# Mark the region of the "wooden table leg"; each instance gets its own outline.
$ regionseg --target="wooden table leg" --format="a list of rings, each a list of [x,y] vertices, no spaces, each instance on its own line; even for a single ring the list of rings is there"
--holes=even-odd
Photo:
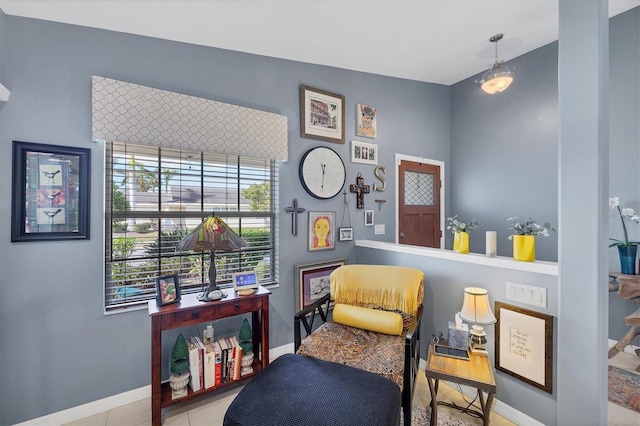
[[[151,334],[151,341],[156,343],[152,345],[151,354],[151,384],[152,421],[152,425],[157,426],[162,425],[161,410],[161,340],[162,335],[161,326],[161,316],[152,317]]]
[[[439,379],[435,379],[435,385],[434,383],[434,379],[427,377],[428,384],[430,389],[431,401],[430,405],[431,407],[431,412],[430,425],[433,426],[437,425],[437,392],[439,381]]]
[[[495,393],[491,392],[489,394],[488,392],[487,400],[486,404],[483,409],[483,426],[489,426],[491,408]]]

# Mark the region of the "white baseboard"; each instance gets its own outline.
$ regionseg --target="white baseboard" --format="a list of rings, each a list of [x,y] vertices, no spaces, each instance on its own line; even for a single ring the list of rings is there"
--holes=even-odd
[[[19,424],[20,425],[46,426],[51,425],[59,425],[75,421],[116,408],[141,400],[151,397],[151,386],[148,385],[143,387],[135,389],[81,405],[27,421]]]
[[[17,425],[32,426],[40,426],[59,425],[75,421],[144,399],[151,397],[151,386],[148,385],[143,387],[77,406],[41,417],[29,420]],[[495,398],[492,409],[498,414],[517,424],[538,425],[542,424]],[[294,352],[294,345],[291,343],[271,349],[269,353],[270,360],[274,360],[280,356],[285,354]],[[470,387],[462,386],[463,393],[469,397],[473,398],[476,393],[476,389]],[[420,358],[419,367],[422,372],[426,366],[426,361]]]

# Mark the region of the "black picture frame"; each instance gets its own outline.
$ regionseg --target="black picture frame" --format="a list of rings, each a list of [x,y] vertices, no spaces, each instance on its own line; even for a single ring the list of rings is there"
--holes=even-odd
[[[176,274],[156,278],[156,301],[158,306],[162,306],[178,302],[181,300],[181,291],[179,281],[179,276]],[[173,290],[167,293],[166,289],[171,287],[169,286],[173,286]]]
[[[17,141],[13,141],[12,162],[13,171],[12,182],[12,199],[11,242],[59,240],[77,240],[90,238],[90,175],[91,149]]]

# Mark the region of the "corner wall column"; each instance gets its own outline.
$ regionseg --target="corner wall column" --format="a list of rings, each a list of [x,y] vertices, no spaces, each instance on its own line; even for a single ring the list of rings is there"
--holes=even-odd
[[[608,269],[608,222],[605,217],[608,207],[609,157],[609,110],[608,87],[609,63],[609,28],[607,0],[559,0],[559,257],[559,314],[557,343],[558,351],[556,371],[557,411],[557,425],[607,424],[607,334],[608,312],[607,277]]]

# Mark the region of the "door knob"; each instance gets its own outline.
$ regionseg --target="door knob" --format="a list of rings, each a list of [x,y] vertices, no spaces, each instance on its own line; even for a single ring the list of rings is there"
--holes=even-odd
[[[404,238],[405,236],[404,232],[400,232],[400,238]]]

